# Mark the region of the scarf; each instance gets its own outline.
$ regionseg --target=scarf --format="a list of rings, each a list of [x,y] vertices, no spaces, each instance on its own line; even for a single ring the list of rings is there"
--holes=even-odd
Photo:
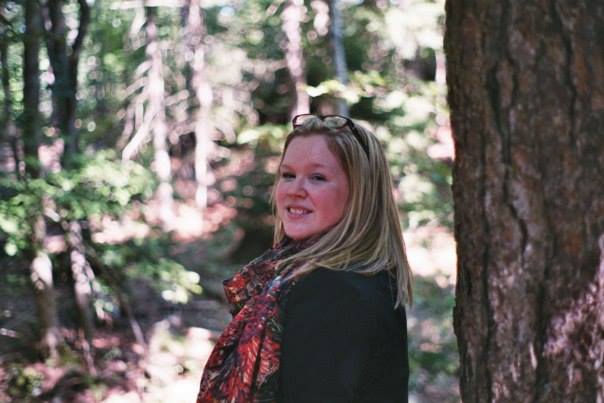
[[[278,387],[277,373],[279,368],[282,325],[281,320],[280,303],[295,281],[291,280],[286,281],[276,273],[275,268],[279,261],[306,247],[308,242],[288,245],[288,241],[284,241],[251,262],[231,278],[224,281],[225,294],[230,305],[233,318],[219,338],[205,366],[196,403],[245,403],[276,402]]]

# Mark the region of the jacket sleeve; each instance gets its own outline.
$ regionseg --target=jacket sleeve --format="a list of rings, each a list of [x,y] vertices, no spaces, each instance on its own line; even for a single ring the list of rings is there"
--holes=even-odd
[[[282,403],[328,402],[332,403],[351,402],[361,379],[363,368],[370,357],[376,328],[370,305],[363,300],[362,290],[355,286],[354,282],[346,281],[352,273],[340,273],[320,268],[293,286],[285,305],[283,338],[281,346],[280,385]]]

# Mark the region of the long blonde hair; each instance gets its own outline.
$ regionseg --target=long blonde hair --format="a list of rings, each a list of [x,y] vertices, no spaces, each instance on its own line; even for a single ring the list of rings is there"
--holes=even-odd
[[[329,148],[339,159],[348,177],[350,193],[349,206],[339,222],[306,248],[279,262],[276,269],[285,275],[296,277],[320,267],[333,270],[350,271],[368,275],[387,270],[396,279],[397,293],[395,307],[412,302],[411,271],[407,260],[397,208],[392,192],[393,184],[385,154],[377,138],[369,131],[356,124],[357,134],[366,145],[367,153],[348,127],[333,129],[325,125],[321,118],[311,117],[295,128],[286,138],[280,164],[292,139],[302,136],[323,135]],[[273,212],[275,217],[274,240],[276,245],[286,238],[282,222],[277,213],[275,202],[275,194],[278,177],[272,193]]]

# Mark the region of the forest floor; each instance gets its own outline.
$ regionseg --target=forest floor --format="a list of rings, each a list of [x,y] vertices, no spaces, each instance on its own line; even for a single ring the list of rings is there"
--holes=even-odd
[[[230,318],[225,302],[221,298],[220,280],[240,266],[231,263],[219,273],[203,264],[211,253],[207,237],[232,218],[231,210],[218,206],[202,219],[193,207],[181,203],[177,209],[173,256],[190,270],[199,272],[204,293],[194,296],[187,304],[174,304],[166,301],[150,285],[140,282],[132,286],[131,302],[135,315],[144,331],[147,346],[136,343],[127,323],[106,323],[98,329],[93,340],[95,363],[94,373],[81,362],[79,338],[75,331],[74,307],[65,302],[60,307],[60,318],[66,343],[58,359],[39,362],[27,343],[34,338],[35,318],[33,298],[25,277],[18,270],[18,262],[2,262],[0,285],[0,402],[96,402],[125,403],[154,402],[189,403],[194,401],[204,364],[218,335]],[[452,327],[453,290],[455,281],[455,243],[449,230],[441,228],[425,228],[405,234],[409,259],[415,274],[415,303],[408,313],[411,370],[410,389],[410,402],[459,402],[456,373],[458,364]],[[144,232],[138,225],[107,223],[98,236]],[[72,291],[58,278],[58,301],[70,301],[73,298],[60,298]]]

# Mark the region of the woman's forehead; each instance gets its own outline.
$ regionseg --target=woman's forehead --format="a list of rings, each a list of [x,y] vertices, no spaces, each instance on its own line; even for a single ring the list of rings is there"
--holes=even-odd
[[[333,156],[333,152],[329,149],[327,141],[323,135],[312,135],[308,136],[297,136],[290,141],[285,152],[284,159],[290,157],[305,157],[310,158],[317,155],[325,157],[328,153]]]
[[[311,135],[309,136],[301,136],[293,138],[289,143],[282,160],[281,166],[286,167],[286,166],[293,167],[303,165],[309,167],[321,167],[330,168],[336,166],[340,167],[340,163],[338,157],[332,152],[324,135]]]

